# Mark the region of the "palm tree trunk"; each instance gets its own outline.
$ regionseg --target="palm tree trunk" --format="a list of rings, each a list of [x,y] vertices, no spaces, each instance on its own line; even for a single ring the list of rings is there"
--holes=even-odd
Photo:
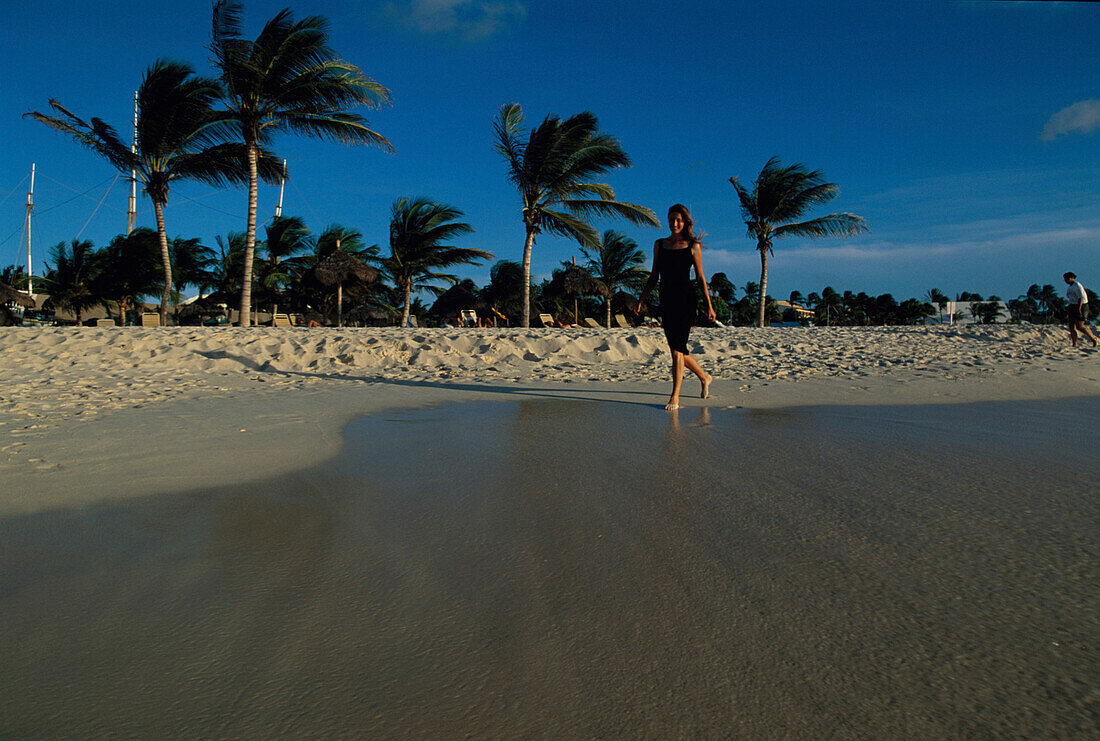
[[[337,326],[338,328],[342,327],[342,282],[337,283]]]
[[[410,312],[411,298],[411,281],[403,283],[403,310],[400,325],[401,329],[407,327]]]
[[[251,324],[251,303],[252,271],[255,247],[255,240],[258,192],[258,149],[256,144],[250,144],[248,152],[249,182],[248,209],[246,227],[246,238],[240,309],[239,326],[246,327]]]
[[[606,328],[611,329],[611,297],[609,296],[606,300]]]
[[[763,328],[765,325],[765,306],[767,282],[767,249],[760,249],[761,263],[761,275],[758,297],[758,327]]]
[[[535,233],[532,225],[527,225],[527,230],[523,256],[523,274],[524,278],[523,293],[523,301],[521,319],[521,326],[526,329],[530,327],[530,300],[531,262],[532,250],[535,237]]]
[[[164,275],[164,287],[159,310],[160,326],[167,326],[167,307],[170,295],[173,288],[171,262],[164,221],[163,202],[153,201],[154,210],[161,250],[161,256]]]

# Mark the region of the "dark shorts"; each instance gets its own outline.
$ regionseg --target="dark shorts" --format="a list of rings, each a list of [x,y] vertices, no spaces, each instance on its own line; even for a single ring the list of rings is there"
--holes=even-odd
[[[1087,318],[1087,306],[1083,308],[1078,305],[1071,305],[1068,310],[1068,319],[1069,323],[1074,324],[1083,321]]]

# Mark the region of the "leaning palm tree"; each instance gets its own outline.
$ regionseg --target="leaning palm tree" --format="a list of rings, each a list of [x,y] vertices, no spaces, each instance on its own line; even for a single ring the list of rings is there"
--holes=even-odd
[[[840,193],[837,184],[824,182],[822,171],[808,171],[800,162],[783,167],[777,157],[771,157],[761,171],[751,192],[742,186],[736,176],[730,178],[730,182],[737,191],[742,215],[748,228],[748,237],[756,239],[761,261],[761,275],[757,305],[759,328],[765,325],[765,301],[767,285],[767,262],[774,240],[785,237],[794,236],[814,239],[829,236],[852,236],[868,230],[863,218],[849,213],[835,213],[806,221],[796,222],[809,208],[832,201]]]
[[[217,80],[195,76],[189,65],[159,59],[147,70],[138,90],[137,138],[134,151],[102,119],[92,118],[87,123],[52,98],[48,103],[58,116],[35,111],[24,114],[69,135],[104,158],[123,173],[133,170],[153,204],[160,243],[164,282],[160,307],[161,325],[165,323],[167,308],[173,285],[171,259],[164,219],[164,212],[172,182],[184,178],[196,180],[220,187],[245,181],[244,146],[226,143],[227,130],[220,116],[211,107],[221,94]]]
[[[620,289],[637,287],[640,282],[644,282],[649,273],[644,268],[645,254],[634,240],[619,231],[607,230],[603,233],[600,244],[594,249],[580,248],[588,261],[586,268],[596,278],[604,283],[610,291],[606,301],[606,310],[605,323],[607,328],[611,328],[611,296]]]
[[[598,234],[585,220],[595,216],[623,217],[633,224],[659,226],[656,216],[648,207],[617,201],[611,186],[590,181],[612,170],[630,166],[630,160],[615,138],[599,132],[597,118],[590,112],[580,113],[564,121],[550,115],[524,139],[524,117],[521,107],[515,103],[506,103],[500,110],[494,125],[495,140],[494,149],[507,161],[509,181],[519,189],[523,204],[522,216],[526,235],[523,256],[524,283],[523,328],[530,327],[530,305],[529,296],[531,255],[536,236],[544,231],[576,240],[583,246],[594,249],[598,246]]]
[[[214,4],[210,51],[225,91],[223,100],[247,149],[249,191],[244,266],[240,307],[241,326],[249,326],[253,259],[255,246],[257,199],[257,161],[260,150],[277,133],[285,131],[352,144],[376,145],[392,152],[389,140],[369,128],[367,120],[346,110],[356,106],[375,108],[390,102],[390,90],[367,77],[359,68],[339,58],[328,45],[327,21],[318,15],[295,20],[289,8],[281,11],[266,24],[254,42],[242,37],[243,5],[235,0],[217,0]]]
[[[492,253],[479,249],[457,247],[446,243],[463,234],[473,233],[473,227],[464,222],[455,221],[463,216],[463,211],[448,205],[420,197],[414,199],[399,198],[392,204],[390,227],[390,256],[381,260],[382,269],[402,294],[402,311],[399,327],[405,327],[408,323],[411,295],[414,290],[433,289],[433,284],[442,281],[453,285],[458,280],[456,276],[439,271],[459,264],[474,264],[492,257]]]

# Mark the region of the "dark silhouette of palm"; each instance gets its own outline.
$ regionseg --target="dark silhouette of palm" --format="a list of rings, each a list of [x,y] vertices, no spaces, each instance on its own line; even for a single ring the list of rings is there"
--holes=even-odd
[[[107,160],[121,172],[135,171],[154,207],[164,275],[160,312],[163,325],[173,284],[172,268],[164,217],[171,185],[178,179],[192,179],[219,187],[246,182],[246,150],[242,145],[227,143],[228,130],[222,117],[211,108],[222,92],[217,80],[196,76],[189,65],[159,59],[147,70],[139,88],[136,152],[113,129],[98,117],[85,121],[53,99],[48,102],[55,115],[34,111],[25,114],[72,137]]]
[[[250,300],[256,229],[258,162],[261,146],[268,144],[276,133],[289,132],[345,143],[374,145],[393,151],[388,139],[369,128],[367,120],[348,110],[360,106],[374,109],[390,102],[390,90],[366,76],[359,68],[339,58],[328,45],[328,23],[322,16],[309,16],[297,21],[287,8],[268,21],[254,42],[242,37],[243,5],[235,0],[219,0],[214,3],[210,52],[224,89],[224,103],[247,150],[248,210],[240,308],[240,325],[250,325]]]
[[[795,221],[813,207],[827,203],[839,195],[837,184],[824,182],[824,175],[819,171],[809,171],[800,163],[782,166],[777,157],[771,157],[761,171],[751,191],[742,186],[736,176],[730,178],[730,182],[737,191],[742,215],[748,228],[748,237],[756,239],[761,261],[758,307],[758,326],[763,327],[765,322],[765,300],[767,285],[767,262],[775,240],[790,236],[814,239],[829,236],[852,236],[868,230],[862,217],[847,213],[835,213],[805,221]]]
[[[522,262],[524,273],[524,301],[521,324],[525,328],[530,327],[530,267],[532,250],[537,235],[544,232],[577,240],[582,246],[594,249],[598,246],[598,234],[585,220],[595,216],[624,218],[634,224],[658,226],[659,222],[651,210],[642,206],[618,201],[610,185],[591,181],[609,171],[630,166],[630,160],[616,139],[599,131],[597,118],[590,112],[580,113],[564,121],[550,115],[524,139],[524,115],[519,104],[509,103],[502,106],[494,125],[494,149],[506,159],[509,180],[520,191],[523,207],[522,214],[526,235]]]
[[[492,253],[479,249],[457,247],[447,243],[459,236],[475,231],[468,223],[456,221],[464,215],[460,209],[424,198],[399,198],[392,204],[389,233],[390,255],[380,260],[381,268],[401,293],[402,307],[399,327],[405,327],[408,322],[411,295],[414,290],[428,290],[440,293],[435,284],[442,281],[452,285],[458,281],[457,277],[440,271],[461,264],[473,264],[492,258]]]
[[[637,287],[647,279],[648,273],[644,267],[646,256],[635,241],[621,232],[613,230],[606,230],[596,248],[591,249],[582,246],[581,250],[588,262],[585,267],[591,275],[604,283],[610,292],[605,302],[606,307],[605,326],[611,328],[611,306],[612,296],[619,290]]]
[[[49,296],[43,307],[49,310],[61,310],[73,313],[78,324],[82,322],[84,312],[104,302],[102,298],[96,291],[94,280],[98,268],[95,248],[92,242],[73,240],[67,247],[64,241],[54,246],[51,251],[52,264],[47,264],[44,279]]]

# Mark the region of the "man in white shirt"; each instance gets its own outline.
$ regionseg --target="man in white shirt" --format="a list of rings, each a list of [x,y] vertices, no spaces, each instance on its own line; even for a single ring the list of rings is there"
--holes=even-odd
[[[1077,281],[1075,273],[1067,272],[1062,276],[1069,287],[1066,292],[1068,307],[1068,318],[1071,346],[1077,347],[1077,333],[1080,332],[1091,340],[1093,347],[1097,347],[1097,338],[1086,323],[1088,298],[1084,286]]]

